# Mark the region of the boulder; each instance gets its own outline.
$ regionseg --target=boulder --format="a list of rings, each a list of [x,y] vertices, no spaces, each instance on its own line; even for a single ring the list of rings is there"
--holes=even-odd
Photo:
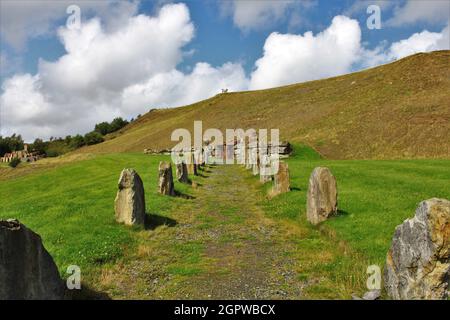
[[[0,300],[21,300],[25,299],[30,300],[52,300],[63,299],[65,291],[63,282],[59,274],[57,267],[52,258],[43,245],[40,236],[26,227],[17,220],[0,220]]]
[[[433,198],[420,203],[413,218],[405,220],[402,224],[396,227],[391,246],[387,256],[384,271],[384,283],[387,294],[393,299],[448,299],[450,268],[450,200]]]
[[[174,196],[175,194],[173,178],[172,171],[171,163],[161,161],[159,165],[159,193],[165,195]]]
[[[279,163],[278,170],[275,174],[274,177],[274,182],[272,194],[275,195],[282,193],[289,192],[290,190],[290,178],[288,164],[284,162],[280,161]]]
[[[144,224],[145,220],[145,199],[143,183],[137,172],[133,169],[123,169],[119,178],[118,185],[118,191],[115,200],[115,213],[116,221],[127,225]]]
[[[177,164],[176,165],[176,177],[179,182],[188,184],[189,183],[187,167],[186,163],[182,162],[181,162]]]
[[[307,195],[307,220],[315,225],[328,219],[329,217],[337,214],[337,185],[336,180],[329,169],[324,167],[316,167],[313,171],[310,177]]]

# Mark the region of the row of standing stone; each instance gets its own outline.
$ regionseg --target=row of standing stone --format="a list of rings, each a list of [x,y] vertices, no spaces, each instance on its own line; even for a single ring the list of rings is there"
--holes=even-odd
[[[115,200],[115,213],[116,221],[128,225],[133,225],[144,224],[146,215],[145,204],[145,194],[142,180],[137,172],[134,169],[126,168],[121,171],[118,183],[118,189]],[[172,196],[176,196],[171,162],[160,161],[158,171],[158,192],[163,195]],[[190,184],[189,174],[194,175],[198,175],[198,171],[205,163],[195,163],[195,161],[189,161],[188,165],[185,161],[180,161],[176,166],[176,179],[181,183]]]
[[[394,299],[447,299],[449,295],[450,273],[450,200],[433,198],[420,203],[413,218],[405,220],[402,224],[396,227],[390,248],[387,255],[383,276],[384,287],[388,296]],[[312,172],[309,179],[307,195],[306,216],[309,222],[316,225],[338,214],[338,196],[336,179],[327,167],[317,167]],[[280,161],[278,172],[273,175],[273,185],[271,196],[290,191],[288,165]],[[255,175],[261,172],[258,163],[251,166],[246,165]],[[375,298],[380,295],[380,289],[368,293],[364,296]],[[271,176],[260,175],[260,181],[264,183],[272,180]]]

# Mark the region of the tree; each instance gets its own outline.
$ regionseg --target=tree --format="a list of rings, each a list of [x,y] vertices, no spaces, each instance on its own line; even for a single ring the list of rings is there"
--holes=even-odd
[[[76,148],[74,149],[79,148],[85,145],[85,141],[83,137],[79,134],[75,135],[77,136],[72,137],[71,142],[71,147]]]
[[[23,150],[24,146],[24,142],[21,136],[22,135],[18,135],[14,134],[10,137],[4,137],[0,136],[0,156],[2,156],[6,153],[11,153],[9,152]]]
[[[125,120],[120,117],[114,118],[110,125],[111,129],[110,133],[118,130],[122,128],[128,124],[128,121]]]
[[[64,141],[66,145],[70,145],[72,141],[72,139],[71,135],[67,135],[64,140]]]
[[[107,122],[102,122],[95,125],[95,131],[103,135],[107,135],[106,134],[111,132],[111,125]]]
[[[47,149],[48,145],[48,144],[41,139],[40,138],[36,138],[31,147],[31,151],[32,150],[39,152],[41,154],[45,153]]]
[[[84,140],[87,145],[91,145],[99,143],[104,141],[103,137],[99,132],[93,131],[88,133],[84,136]]]
[[[13,168],[17,167],[21,161],[19,158],[16,157],[14,158],[10,161],[9,166]]]

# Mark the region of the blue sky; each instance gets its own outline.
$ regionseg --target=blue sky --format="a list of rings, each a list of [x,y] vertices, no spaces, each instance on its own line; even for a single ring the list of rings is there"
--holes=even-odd
[[[321,1],[317,0],[299,1],[213,1],[201,0],[172,3],[168,1],[104,1],[86,0],[20,1],[0,0],[1,18],[1,110],[0,134],[22,133],[27,139],[81,133],[91,130],[94,124],[118,116],[129,118],[147,111],[149,107],[172,107],[194,102],[216,94],[223,86],[233,91],[265,88],[334,76],[392,61],[414,53],[449,48],[448,29],[450,10],[449,0],[426,1]],[[68,16],[66,9],[71,3],[81,7],[81,27],[77,30],[69,30],[66,24]],[[369,16],[366,11],[369,5],[377,5],[381,11],[381,29],[367,29],[366,22]]]

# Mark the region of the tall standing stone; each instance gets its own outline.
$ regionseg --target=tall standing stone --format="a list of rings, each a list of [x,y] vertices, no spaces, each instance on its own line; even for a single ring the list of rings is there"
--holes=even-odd
[[[193,152],[187,152],[186,154],[187,164],[187,168],[188,174],[193,175],[198,175],[196,162],[195,161],[195,157]]]
[[[272,179],[272,171],[270,158],[268,155],[264,155],[263,157],[262,155],[260,170],[260,181],[261,183],[265,183],[271,181]]]
[[[288,164],[280,161],[279,163],[278,170],[275,174],[274,177],[274,182],[273,187],[272,194],[275,195],[282,193],[289,192],[290,190],[290,178]]]
[[[57,267],[52,258],[43,245],[40,236],[26,227],[17,220],[0,220],[0,300],[55,300],[64,298],[64,284],[60,277]]]
[[[329,217],[337,214],[337,185],[336,180],[329,169],[324,167],[316,167],[310,176],[307,197],[307,218],[311,223],[315,225],[328,219]]]
[[[175,194],[173,178],[172,171],[171,163],[166,163],[168,162],[161,161],[159,165],[159,193],[165,195],[174,196]]]
[[[420,203],[413,218],[406,220],[400,225],[396,227],[391,246],[387,256],[384,272],[384,280],[385,288],[389,296],[394,299],[448,299],[450,268],[450,200],[433,198]]]
[[[182,183],[189,183],[187,167],[186,163],[182,162],[176,164],[176,175],[177,181],[178,181]]]
[[[143,183],[137,172],[133,169],[123,169],[119,178],[118,185],[119,190],[118,191],[115,200],[115,213],[116,221],[127,225],[144,224],[145,220],[145,199]]]

